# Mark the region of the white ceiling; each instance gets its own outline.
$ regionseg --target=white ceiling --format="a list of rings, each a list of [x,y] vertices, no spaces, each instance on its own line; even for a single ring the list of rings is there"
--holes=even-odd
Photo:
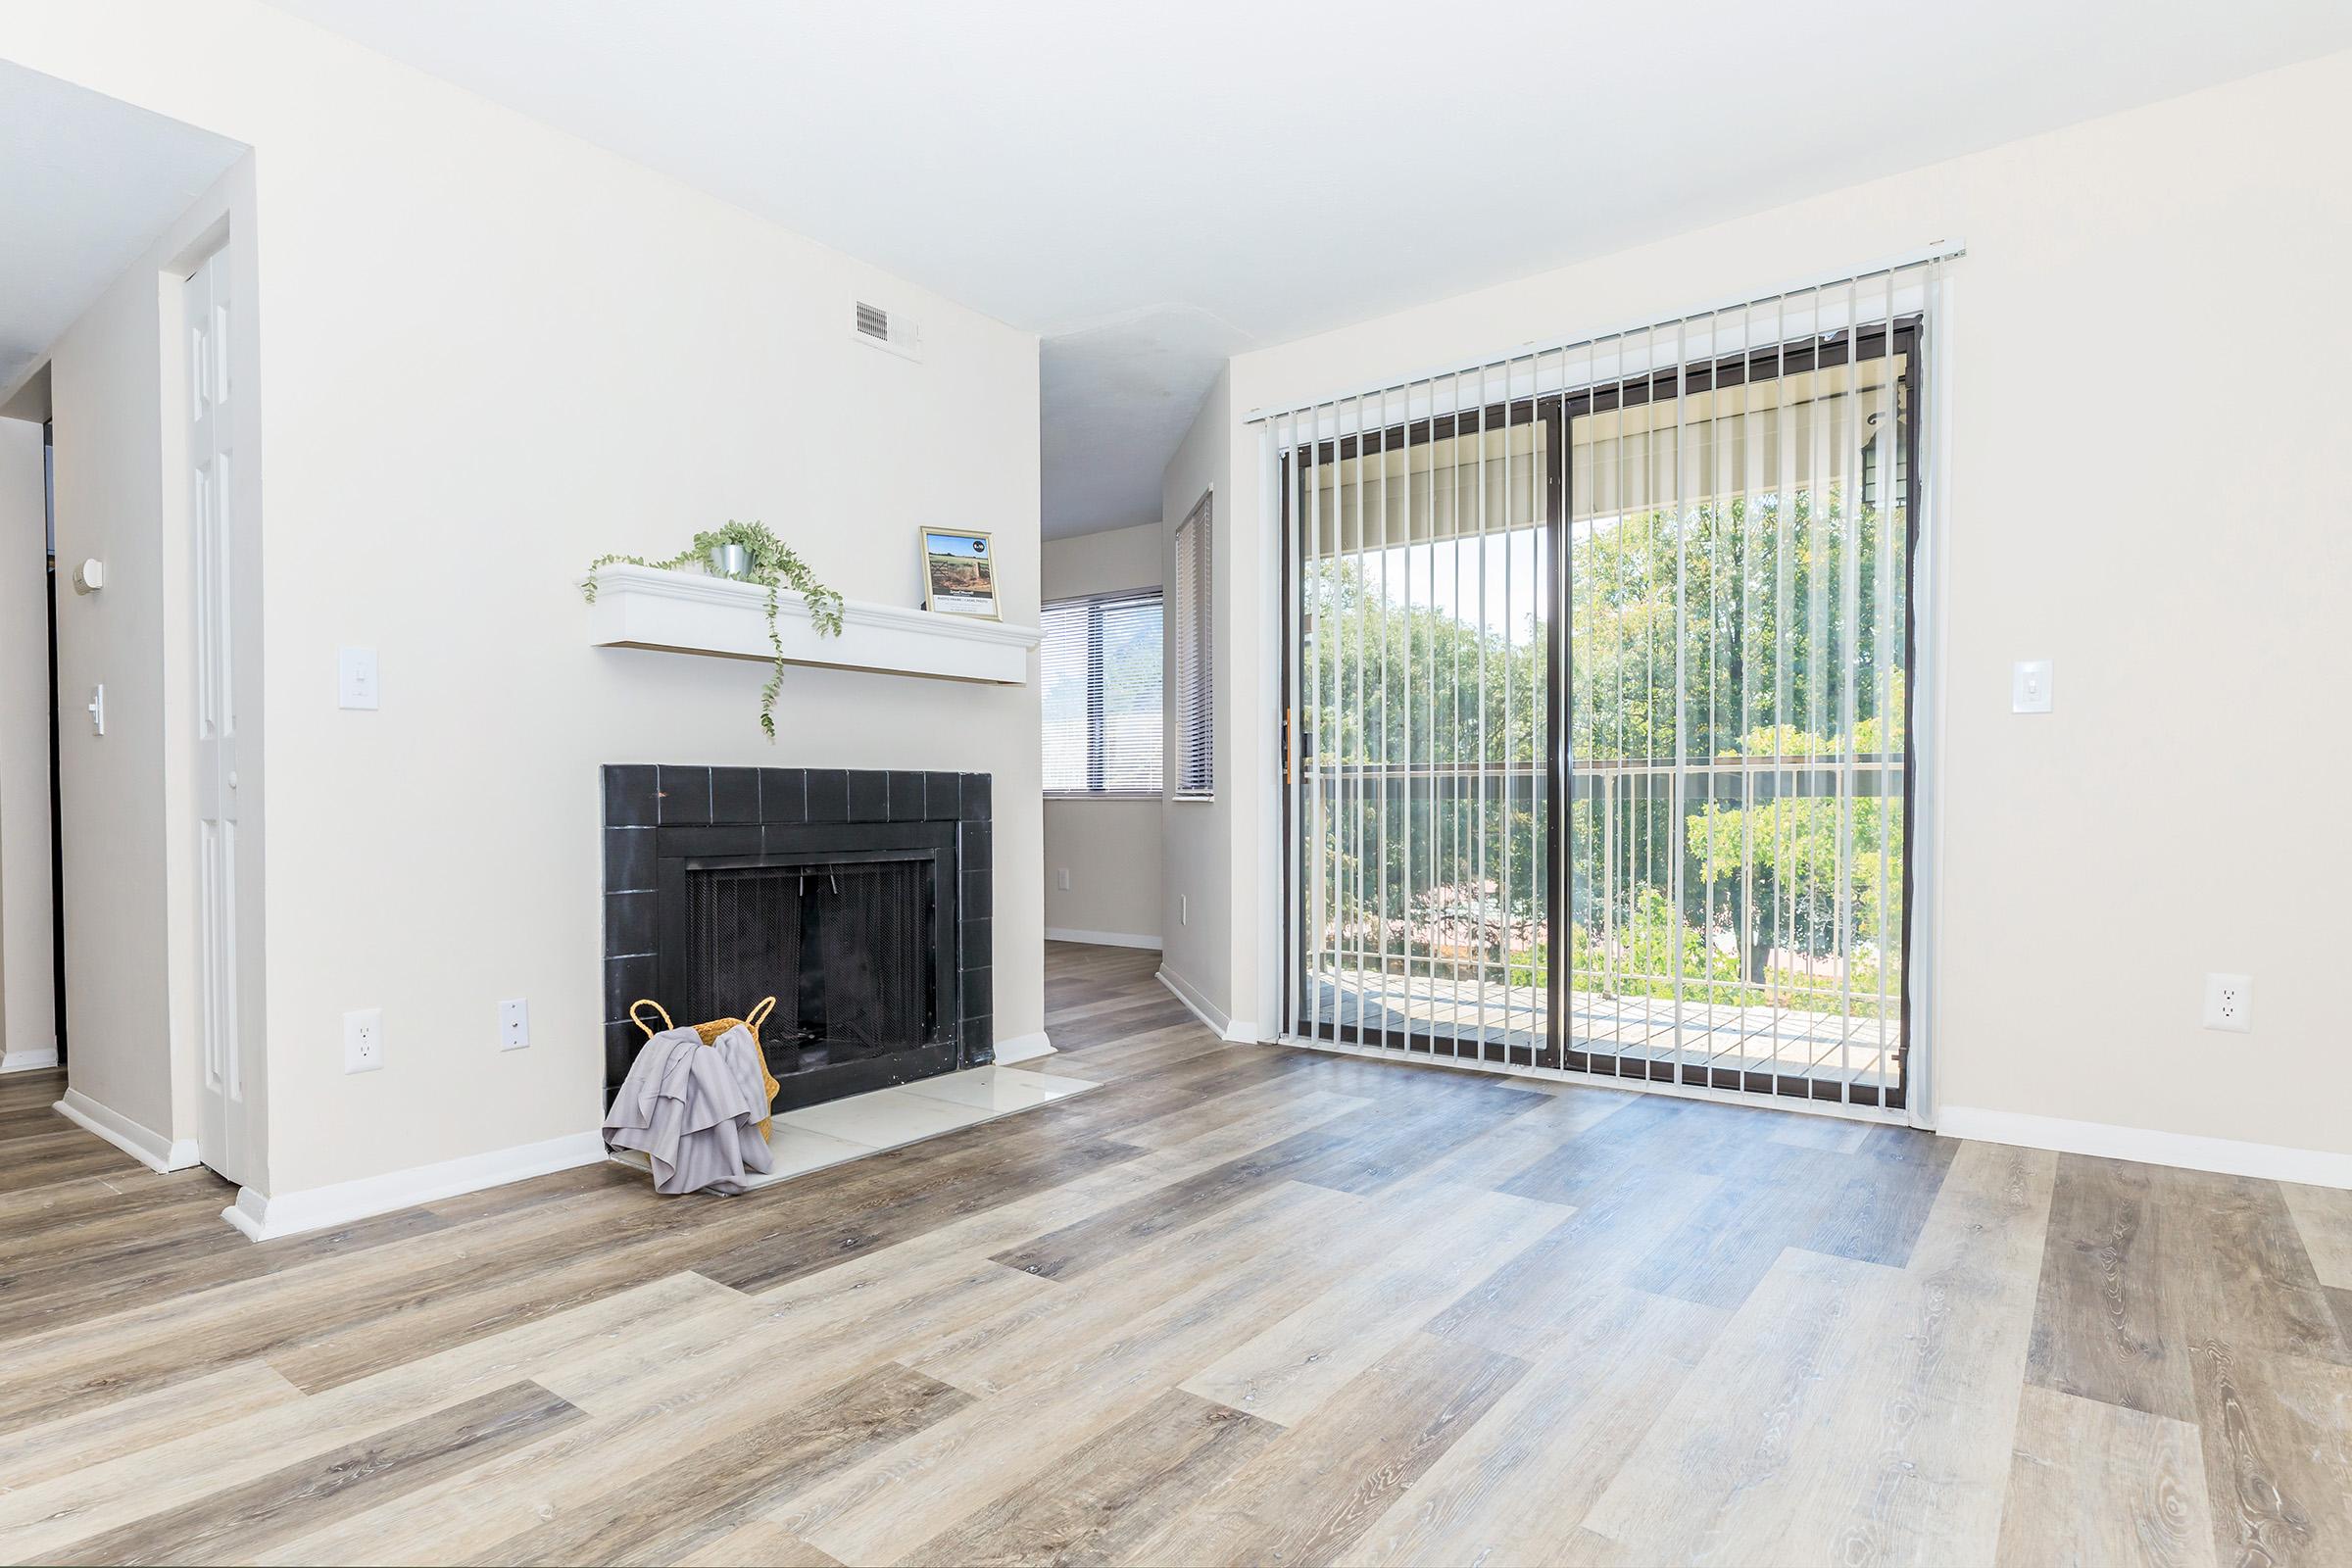
[[[6,62],[0,66],[0,399],[14,392],[59,338],[111,282],[244,152],[239,144]]]
[[[740,204],[1049,339],[1043,359],[1047,533],[1078,533],[1157,515],[1159,471],[1226,353],[1330,327],[2352,44],[2352,7],[2341,0],[1697,0],[1601,5],[1565,0],[1494,0],[1452,7],[1390,0],[273,0],[284,9]]]

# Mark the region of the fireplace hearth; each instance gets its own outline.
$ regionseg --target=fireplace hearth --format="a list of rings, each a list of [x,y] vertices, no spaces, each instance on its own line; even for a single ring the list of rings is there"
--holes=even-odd
[[[609,765],[603,769],[607,1095],[618,1086],[644,1038],[626,1016],[636,997],[656,998],[680,1021],[746,1015],[763,996],[778,999],[759,1034],[783,1110],[993,1061],[990,916],[990,781],[987,774]]]

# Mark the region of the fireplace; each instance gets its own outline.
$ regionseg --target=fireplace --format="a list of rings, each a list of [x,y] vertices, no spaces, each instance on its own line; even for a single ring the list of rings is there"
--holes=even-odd
[[[619,1084],[644,1038],[626,1017],[636,997],[658,999],[680,1023],[748,1014],[762,997],[777,1000],[759,1036],[784,1110],[993,1060],[990,968],[990,794],[987,774],[618,765],[604,768],[607,1095]]]

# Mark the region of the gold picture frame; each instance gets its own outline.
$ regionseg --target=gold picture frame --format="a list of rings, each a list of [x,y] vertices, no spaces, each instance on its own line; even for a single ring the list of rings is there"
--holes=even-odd
[[[924,610],[933,612],[1001,620],[992,534],[986,532],[926,526],[918,528],[918,553],[921,559],[924,582]]]

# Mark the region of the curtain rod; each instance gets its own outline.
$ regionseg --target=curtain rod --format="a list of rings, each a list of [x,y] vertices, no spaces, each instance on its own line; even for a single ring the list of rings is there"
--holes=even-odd
[[[1743,309],[1792,295],[1963,256],[1967,252],[1964,240],[1938,241],[1865,267],[1822,275],[1770,290],[1619,326],[1557,339],[1526,341],[1503,354],[1467,361],[1293,403],[1270,410],[1260,406],[1242,416],[1244,425],[1259,424],[1275,417],[1449,377],[1468,371],[1556,353],[1728,311]]]

